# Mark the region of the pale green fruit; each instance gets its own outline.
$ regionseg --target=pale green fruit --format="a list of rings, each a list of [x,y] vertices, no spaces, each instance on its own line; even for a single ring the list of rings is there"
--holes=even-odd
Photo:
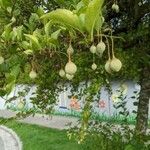
[[[116,72],[120,71],[121,67],[122,69],[122,64],[120,60],[114,57],[111,61],[110,66],[111,70],[115,71]]]
[[[69,80],[72,80],[74,76],[75,75],[66,74],[66,78]]]
[[[96,54],[96,46],[92,45],[90,48],[90,52],[94,54],[95,52]]]
[[[100,54],[101,57],[104,51],[105,51],[106,47],[105,43],[102,41],[100,42],[99,42],[96,48],[97,53]]]
[[[76,73],[77,69],[77,67],[73,62],[69,61],[66,65],[65,67],[65,71],[67,74],[74,75]]]
[[[32,79],[35,79],[37,77],[37,73],[33,70],[29,73],[29,77]]]
[[[71,54],[71,56],[74,52],[74,50],[72,46],[70,45],[68,49],[67,50],[67,54]]]
[[[111,60],[110,59],[106,62],[105,67],[106,72],[111,73],[111,69],[110,66]]]
[[[112,6],[112,10],[114,10],[117,14],[119,11],[119,6],[118,5],[114,3]]]
[[[65,72],[62,68],[59,72],[59,74],[62,78],[63,77],[65,76]]]
[[[94,62],[91,67],[94,71],[95,70],[97,69],[97,66]]]
[[[4,63],[4,59],[1,55],[0,57],[0,64],[3,64]]]

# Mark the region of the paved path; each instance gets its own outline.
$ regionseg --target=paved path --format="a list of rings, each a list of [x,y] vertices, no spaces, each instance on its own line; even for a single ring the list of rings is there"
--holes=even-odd
[[[58,116],[54,116],[50,117],[45,115],[45,116],[37,114],[38,115],[33,116],[35,117],[31,116],[30,116],[24,119],[18,121],[26,123],[39,125],[47,127],[54,128],[62,130],[63,129],[67,129],[68,127],[67,125],[71,123],[72,123],[73,126],[77,124],[77,120],[79,119],[72,117]],[[15,116],[15,113],[11,111],[5,110],[0,110],[0,117],[9,118]]]
[[[18,137],[15,132],[14,132],[10,129],[6,128],[8,127],[0,126],[0,150],[22,150],[22,143],[21,143],[19,138]]]
[[[4,143],[2,138],[0,136],[0,146],[1,150],[5,150],[4,147]]]

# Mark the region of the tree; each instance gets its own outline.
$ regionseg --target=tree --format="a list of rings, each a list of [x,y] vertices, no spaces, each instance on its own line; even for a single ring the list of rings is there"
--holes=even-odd
[[[58,91],[62,90],[62,86],[58,87],[58,83],[68,83],[66,76],[69,80],[74,77],[74,80],[70,81],[74,94],[79,95],[77,92],[77,88],[82,81],[85,81],[85,88],[81,95],[87,95],[82,115],[83,119],[82,128],[85,129],[87,125],[91,113],[90,109],[93,98],[98,92],[101,86],[107,83],[106,79],[121,78],[134,78],[138,79],[138,75],[143,69],[148,71],[148,61],[149,57],[148,52],[149,44],[145,45],[146,41],[148,44],[148,36],[149,32],[148,28],[149,18],[147,1],[138,8],[138,1],[117,1],[121,11],[117,13],[111,10],[113,1],[105,1],[103,6],[103,0],[95,0],[91,1],[87,0],[80,1],[60,1],[59,3],[55,1],[47,2],[42,0],[32,1],[17,1],[13,2],[8,0],[1,0],[1,21],[1,41],[0,45],[1,49],[1,54],[4,58],[5,62],[0,67],[1,86],[1,95],[4,95],[10,92],[16,83],[38,84],[37,97],[32,99],[32,102],[36,108],[45,113],[49,113],[56,102],[56,99]],[[137,128],[141,133],[144,124],[144,132],[147,125],[147,119],[148,109],[143,110],[143,106],[148,106],[148,101],[147,96],[149,91],[144,89],[148,87],[145,82],[141,82],[142,87],[139,108]],[[103,53],[93,54],[93,59],[89,50],[92,44],[97,45],[101,40],[107,43],[108,55],[104,55],[102,60],[100,58]],[[123,68],[120,73],[115,73],[116,67],[118,72],[121,67],[121,62],[117,58],[117,66],[110,68],[110,61],[114,60],[114,40],[118,48],[116,48],[115,54],[122,60]],[[74,68],[71,73],[62,78],[59,77],[59,72],[61,69],[61,76],[63,76],[66,63]],[[52,11],[54,4],[56,9],[65,5],[67,9],[59,9]],[[75,55],[71,54],[72,46],[75,50]],[[91,83],[90,87],[86,86],[89,80]],[[127,42],[120,42],[123,37]],[[37,76],[38,71],[38,76],[35,80],[29,79]],[[95,53],[95,49],[91,48],[91,52]],[[90,69],[93,63],[95,69]],[[110,70],[115,70],[110,76]],[[78,71],[76,73],[76,68],[75,63],[78,67]],[[134,6],[134,14],[132,8],[128,6]],[[6,12],[8,12],[8,16],[6,18]],[[112,36],[112,32],[117,36]],[[141,120],[146,123],[141,124]],[[107,18],[106,19],[105,23],[103,17]],[[146,100],[146,103],[140,102]],[[73,6],[69,7],[73,2]],[[70,73],[70,69],[66,69]],[[133,64],[131,69],[130,64]],[[142,7],[146,8],[144,11]],[[137,50],[140,46],[141,49]]]
[[[139,100],[138,108],[137,121],[136,130],[141,134],[145,133],[147,128],[148,122],[148,113],[150,86],[150,80],[149,76],[150,72],[149,67],[150,69],[150,60],[149,62],[150,55],[149,51],[150,45],[148,41],[149,30],[150,16],[149,11],[150,13],[150,5],[149,1],[144,1],[142,2],[138,0],[132,1],[118,1],[118,4],[120,8],[120,12],[117,14],[111,13],[113,12],[109,9],[107,14],[107,20],[113,20],[112,22],[114,26],[115,33],[125,38],[126,42],[122,45],[123,49],[129,51],[130,55],[134,55],[135,59],[134,64],[138,64],[137,69],[138,71],[139,69],[139,83],[141,86],[141,90]],[[108,8],[111,8],[110,7],[113,2],[109,3],[108,1]],[[146,45],[144,44],[147,43]]]

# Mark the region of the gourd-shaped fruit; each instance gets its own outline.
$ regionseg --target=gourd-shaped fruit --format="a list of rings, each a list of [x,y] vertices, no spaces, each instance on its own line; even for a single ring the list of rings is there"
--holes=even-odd
[[[65,76],[65,72],[62,68],[59,72],[59,74],[62,78],[63,77]]]
[[[117,14],[119,11],[119,6],[118,5],[114,3],[112,6],[112,10],[114,10]]]
[[[90,48],[90,52],[94,54],[95,52],[96,54],[96,46],[92,45]]]
[[[71,54],[71,56],[74,52],[74,50],[72,46],[70,45],[68,49],[67,48],[67,53],[68,55]]]
[[[75,75],[66,74],[66,78],[69,80],[72,80],[74,76]]]
[[[29,73],[29,77],[32,79],[35,79],[37,77],[37,73],[33,70]]]
[[[70,75],[74,75],[75,74],[77,70],[77,66],[71,61],[70,61],[66,64],[65,68],[65,72]]]
[[[99,42],[96,48],[97,53],[100,54],[101,57],[104,51],[105,51],[106,47],[105,43],[102,41],[100,42]]]
[[[4,63],[4,59],[1,55],[0,57],[0,64],[3,64]]]
[[[122,65],[121,61],[114,56],[111,61],[110,64],[111,71],[112,70],[116,72],[120,71],[121,67],[122,69]]]
[[[111,59],[107,60],[107,61],[105,65],[105,68],[106,72],[111,73],[110,62],[111,64]]]
[[[94,71],[95,70],[97,69],[97,66],[94,62],[91,67]]]

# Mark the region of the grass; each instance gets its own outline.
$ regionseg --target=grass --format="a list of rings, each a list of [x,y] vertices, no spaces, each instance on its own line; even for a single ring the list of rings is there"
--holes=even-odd
[[[97,150],[99,149],[99,145],[98,147],[100,141],[98,140],[96,140],[90,137],[89,136],[88,141],[85,142],[85,144],[79,145],[74,141],[68,139],[66,135],[66,130],[62,130],[52,129],[35,125],[31,125],[23,123],[22,123],[12,120],[6,121],[8,120],[4,119],[0,118],[0,124],[2,124],[10,128],[16,132],[20,138],[23,143],[23,150]],[[98,142],[98,146],[96,143],[94,142]],[[94,145],[96,147],[93,149]],[[90,146],[90,148],[86,148]],[[104,139],[103,139],[104,141],[106,140]]]
[[[136,123],[136,115],[129,115],[128,117],[124,117],[124,116],[118,114],[114,114],[110,116],[109,115],[101,114],[97,112],[93,112],[91,116],[91,119],[94,120],[101,122],[106,122],[114,124],[124,124],[135,125]],[[81,112],[80,112],[73,110],[64,111],[64,112],[60,110],[56,110],[58,111],[55,111],[51,114],[55,115],[62,116],[68,116],[72,117],[81,118]],[[150,117],[148,120],[148,126],[150,129]],[[16,109],[12,107],[11,110],[15,111],[18,109]],[[26,111],[25,109],[24,111]],[[126,122],[125,120],[126,118]]]
[[[123,124],[121,123],[125,124],[134,125],[136,124],[136,115],[130,115],[127,117],[126,118],[126,122],[124,122],[125,118],[124,116],[118,114],[114,114],[111,116],[103,114],[97,112],[93,112],[91,118],[93,120],[95,120],[101,122],[106,122],[116,124]],[[69,110],[64,112],[60,110],[56,110],[58,111],[55,111],[51,114],[55,115],[62,116],[68,116],[72,117],[81,118],[81,112],[80,112],[73,110]],[[8,109],[15,111],[17,111],[17,108],[12,106]],[[148,124],[149,129],[150,127],[150,119],[149,117]],[[27,109],[22,110],[25,111],[27,111]]]
[[[23,143],[23,150],[79,150],[83,149],[74,141],[71,141],[67,138],[65,129],[62,131],[54,129],[47,128],[35,125],[31,125],[22,123],[19,123],[15,121],[7,121],[7,122],[2,125],[4,125],[10,128],[16,132],[20,138]]]

